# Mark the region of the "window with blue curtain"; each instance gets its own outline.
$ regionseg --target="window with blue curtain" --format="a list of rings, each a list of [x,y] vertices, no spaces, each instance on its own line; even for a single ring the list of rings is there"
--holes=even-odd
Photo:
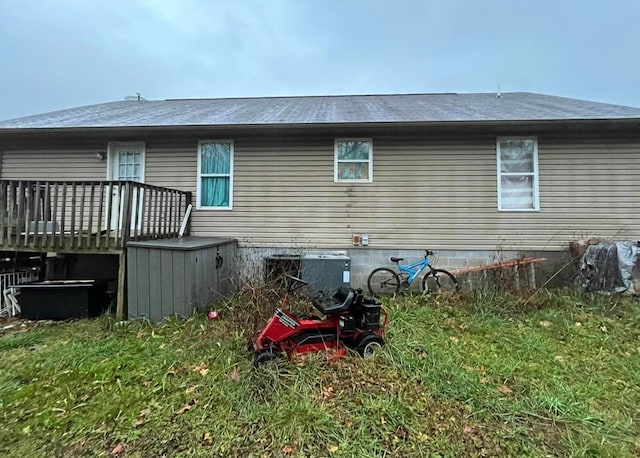
[[[228,141],[221,141],[219,142],[201,142],[199,150],[200,158],[200,162],[199,178],[200,182],[199,207],[227,208],[231,208],[232,177],[233,147],[232,142]]]

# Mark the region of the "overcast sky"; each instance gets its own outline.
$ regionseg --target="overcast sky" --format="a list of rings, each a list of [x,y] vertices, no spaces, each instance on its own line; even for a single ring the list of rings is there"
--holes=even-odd
[[[640,0],[538,0],[534,1],[420,0],[229,0],[0,0],[0,120],[72,107],[117,100],[140,91],[146,99],[343,94],[437,92],[486,92],[528,91],[640,107]]]

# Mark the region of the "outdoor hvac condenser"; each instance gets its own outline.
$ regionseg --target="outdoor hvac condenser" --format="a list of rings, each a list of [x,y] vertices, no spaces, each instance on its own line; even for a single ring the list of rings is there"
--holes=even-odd
[[[266,258],[266,267],[267,279],[276,279],[284,274],[293,275],[309,282],[309,285],[305,288],[305,292],[310,295],[314,295],[321,291],[328,294],[340,286],[349,287],[351,282],[351,261],[346,252],[318,252],[301,255],[285,254],[273,255]]]

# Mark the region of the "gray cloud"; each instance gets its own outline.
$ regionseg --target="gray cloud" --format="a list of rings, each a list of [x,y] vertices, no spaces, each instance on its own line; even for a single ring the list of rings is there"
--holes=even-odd
[[[69,107],[121,99],[138,91],[150,99],[200,97],[419,92],[467,92],[494,91],[499,83],[504,91],[531,91],[640,107],[640,60],[638,56],[640,4],[637,0],[616,1],[614,8],[599,0],[518,2],[508,1],[338,1],[306,2],[295,0],[243,1],[169,0],[1,0],[0,5],[0,120]]]

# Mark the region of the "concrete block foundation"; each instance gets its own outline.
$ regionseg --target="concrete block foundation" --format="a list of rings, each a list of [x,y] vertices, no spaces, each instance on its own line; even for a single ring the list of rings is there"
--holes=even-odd
[[[366,289],[366,284],[369,273],[377,267],[387,267],[394,268],[394,264],[390,260],[391,256],[404,258],[403,264],[420,261],[424,256],[424,250],[355,248],[345,249],[314,249],[252,248],[246,247],[237,249],[237,265],[239,270],[238,275],[241,280],[265,278],[265,259],[270,256],[279,255],[293,255],[302,256],[310,254],[327,253],[336,253],[345,254],[351,259],[351,286],[355,288],[360,287]],[[555,275],[553,285],[563,284],[565,277],[571,277],[572,267],[566,268],[569,258],[569,251],[538,251],[534,252],[485,250],[433,250],[436,254],[431,259],[436,268],[451,270],[492,264],[497,262],[525,257],[544,257],[548,260],[535,266],[538,286],[542,284]],[[560,269],[567,271],[560,275],[556,275]]]

